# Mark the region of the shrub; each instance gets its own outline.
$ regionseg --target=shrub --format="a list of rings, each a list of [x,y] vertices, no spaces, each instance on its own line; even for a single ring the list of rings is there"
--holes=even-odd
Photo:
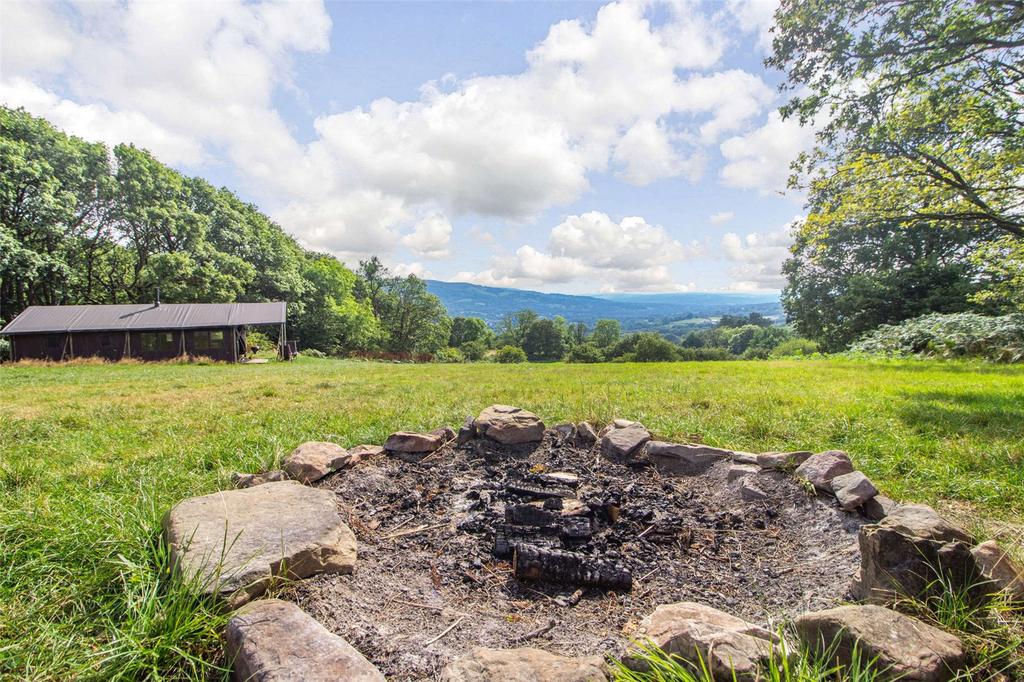
[[[305,357],[318,358],[322,359],[327,357],[326,353],[317,349],[312,348],[308,348],[301,351],[300,355]]]
[[[526,362],[527,358],[526,354],[521,348],[510,345],[506,345],[497,351],[495,358],[495,362],[509,364]]]
[[[595,363],[602,362],[604,358],[600,349],[592,343],[588,342],[575,346],[569,353],[566,358],[567,362],[580,363]]]
[[[676,347],[670,342],[658,334],[652,333],[644,333],[639,335],[636,344],[636,349],[634,353],[634,359],[638,362],[660,362],[673,361],[677,359]]]
[[[440,363],[460,363],[466,361],[463,354],[458,348],[446,347],[436,351],[433,357],[434,361]]]
[[[1024,362],[1024,314],[1015,314],[997,317],[989,317],[971,313],[932,314],[905,321],[895,325],[883,325],[865,335],[850,347],[853,352],[884,355],[913,355],[947,357],[979,357],[1001,362]]]
[[[483,359],[486,354],[488,349],[485,340],[479,339],[464,343],[458,347],[467,361],[478,361]]]
[[[777,358],[784,357],[813,355],[819,351],[819,347],[816,341],[800,337],[784,341],[776,346],[770,353],[770,357]]]
[[[10,343],[7,338],[0,338],[0,362],[6,361],[11,359],[11,352]]]

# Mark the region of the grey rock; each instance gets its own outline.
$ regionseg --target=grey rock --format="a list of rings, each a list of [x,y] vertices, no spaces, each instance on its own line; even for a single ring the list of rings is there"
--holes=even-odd
[[[670,474],[685,475],[691,475],[701,473],[718,461],[731,458],[731,451],[704,445],[694,444],[679,444],[660,441],[650,441],[647,445],[647,454],[652,463],[662,471]]]
[[[562,423],[551,428],[550,430],[558,443],[574,440],[576,433],[576,426],[571,423]]]
[[[164,518],[163,527],[173,563],[189,577],[199,580],[205,592],[219,594],[232,606],[240,605],[264,592],[273,575],[285,573],[292,578],[302,578],[318,573],[350,573],[356,561],[356,538],[342,521],[332,492],[308,487],[293,481],[281,481],[245,489],[225,491],[186,499],[175,505]]]
[[[747,465],[757,465],[757,455],[751,453],[739,451],[734,451],[732,454],[733,463]]]
[[[348,449],[345,454],[332,462],[333,469],[338,469],[350,467],[364,460],[384,454],[385,450],[381,445],[361,444]]]
[[[383,682],[385,678],[365,657],[342,638],[329,631],[294,604],[276,599],[255,601],[241,609],[229,620],[226,633],[227,658],[232,664],[232,678],[240,682]]]
[[[231,477],[232,484],[237,488],[248,488],[266,483],[288,480],[288,476],[282,470],[274,470],[257,474],[241,473],[234,473]]]
[[[813,455],[805,460],[795,471],[796,476],[806,479],[819,490],[826,492],[831,492],[831,480],[837,476],[849,473],[854,470],[849,456],[844,451],[827,451]]]
[[[336,443],[311,441],[303,443],[294,449],[285,459],[283,463],[283,468],[290,478],[305,483],[315,482],[330,473],[336,468],[332,463],[346,455],[346,450]]]
[[[980,572],[983,577],[994,585],[996,589],[1004,591],[1015,602],[1024,602],[1024,569],[995,541],[990,540],[976,546],[971,551]]]
[[[868,478],[861,472],[855,471],[850,473],[837,476],[833,478],[831,483],[833,491],[843,510],[853,511],[878,494],[878,490]]]
[[[577,424],[577,440],[580,444],[587,445],[591,445],[597,442],[598,438],[598,435],[594,428],[588,422],[584,421]]]
[[[627,458],[636,452],[646,443],[650,440],[651,436],[645,427],[637,423],[633,423],[627,426],[612,429],[602,437],[600,442],[601,452],[604,457],[615,460],[619,460]]]
[[[385,450],[392,452],[407,453],[421,453],[434,452],[443,444],[442,436],[432,433],[397,432],[390,435],[384,445]]]
[[[734,464],[729,469],[727,473],[727,482],[731,483],[742,478],[759,473],[760,469],[756,465],[740,464]]]
[[[877,495],[870,499],[863,504],[861,510],[865,517],[872,520],[877,521],[882,519],[898,506],[896,502],[889,498],[883,495]]]
[[[503,444],[519,444],[542,441],[544,434],[545,426],[542,420],[534,414],[517,407],[496,404],[484,409],[474,422],[477,432],[481,435]]]
[[[747,502],[754,502],[766,500],[768,495],[760,488],[750,481],[748,477],[741,478],[739,491],[740,490],[741,499]]]
[[[779,637],[773,632],[711,607],[691,602],[682,602],[659,606],[639,624],[637,641],[648,639],[667,653],[677,655],[685,660],[696,662],[700,656],[705,661],[716,680],[733,681],[733,670],[738,680],[757,680],[759,668],[770,661],[772,648],[781,645]],[[647,666],[633,655],[627,655],[623,662],[632,669],[643,672]]]
[[[472,416],[467,416],[459,430],[456,437],[456,445],[462,445],[476,437],[476,429],[474,424],[474,420]]]
[[[899,680],[903,682],[945,682],[954,678],[964,663],[964,650],[961,642],[957,637],[923,622],[887,608],[869,605],[850,605],[819,612],[803,614],[796,619],[795,624],[800,637],[810,648],[817,650],[826,650],[835,642],[836,650],[830,654],[848,666],[856,645],[863,660],[877,659],[875,669],[883,671],[881,680]]]
[[[756,455],[756,461],[759,466],[765,469],[794,469],[814,454],[808,451],[797,451],[793,452],[767,452]]]
[[[860,577],[852,590],[857,597],[878,604],[890,603],[900,596],[926,597],[946,588],[935,582],[939,572],[952,590],[962,590],[971,598],[980,599],[983,595],[975,561],[970,552],[974,540],[967,532],[943,520],[933,509],[924,505],[900,505],[878,523],[865,525],[860,528],[858,539],[861,555]]]
[[[446,426],[429,431],[430,434],[439,436],[442,440],[442,444],[456,439],[457,435],[455,430],[450,427]]]
[[[608,680],[603,659],[599,656],[576,658],[565,657],[534,648],[496,649],[476,647],[468,654],[454,661],[442,671],[441,682],[604,682]]]

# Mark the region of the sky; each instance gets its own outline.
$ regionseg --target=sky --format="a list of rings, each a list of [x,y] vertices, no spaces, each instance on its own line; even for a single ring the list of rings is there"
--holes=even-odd
[[[570,293],[777,290],[784,283],[778,271],[791,241],[788,226],[802,215],[803,196],[786,189],[789,162],[813,143],[813,132],[779,116],[781,74],[765,69],[774,0],[677,1],[668,3],[454,2],[111,2],[102,0],[62,3],[4,0],[0,8],[0,102],[46,118],[69,133],[109,144],[133,142],[187,175],[199,175],[257,205],[309,248],[332,253],[351,265],[375,253],[394,271],[438,279]]]

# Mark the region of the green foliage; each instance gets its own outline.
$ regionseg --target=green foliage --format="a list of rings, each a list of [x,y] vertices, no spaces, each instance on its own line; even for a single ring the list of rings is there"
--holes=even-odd
[[[571,349],[565,358],[567,362],[576,363],[596,363],[601,362],[605,359],[600,349],[594,344],[590,342],[586,342],[575,346]]]
[[[506,315],[498,326],[498,343],[502,345],[510,345],[522,347],[528,330],[540,317],[534,310],[525,309],[512,314]]]
[[[682,361],[712,361],[733,360],[738,359],[728,349],[719,347],[691,348],[684,347],[677,350],[678,359]]]
[[[637,337],[632,359],[637,362],[670,362],[677,359],[676,348],[673,344],[660,335],[653,333],[639,333]]]
[[[471,361],[479,361],[484,358],[488,350],[488,345],[483,339],[478,339],[461,344],[459,348],[466,360]]]
[[[726,314],[721,316],[715,326],[718,327],[733,328],[751,325],[762,327],[768,327],[773,325],[772,320],[757,312],[750,312],[747,316]]]
[[[816,340],[828,351],[841,350],[858,337],[882,324],[891,324],[932,312],[962,312],[972,307],[969,299],[980,290],[979,269],[968,255],[982,244],[977,231],[948,225],[934,226],[921,225],[899,228],[888,225],[865,227],[854,225],[833,225],[826,227],[805,223],[797,229],[793,255],[782,267],[787,280],[782,297],[784,308],[800,334]]]
[[[564,319],[560,325],[558,321],[543,318],[535,321],[529,326],[524,336],[522,347],[530,361],[551,361],[560,359],[565,355],[564,330]]]
[[[948,357],[977,357],[1002,362],[1024,362],[1024,315],[1016,314],[999,317],[988,317],[975,314],[965,313],[948,315],[934,314],[924,316],[895,325],[884,325],[869,333],[852,345],[851,350],[855,352],[884,355],[914,355]]]
[[[440,349],[434,353],[433,358],[434,362],[443,363],[458,363],[465,362],[466,359],[461,351],[458,348],[446,347]]]
[[[301,356],[318,359],[323,359],[328,357],[327,354],[321,351],[314,348],[308,348],[301,351]]]
[[[482,318],[454,317],[451,323],[451,330],[448,343],[450,347],[460,347],[466,344],[479,341],[487,347],[491,344],[494,338],[494,334]]]
[[[984,243],[971,254],[971,261],[977,269],[978,277],[983,284],[980,290],[971,297],[975,303],[994,306],[1002,312],[1024,312],[1024,241],[1010,236],[1005,236],[997,240]]]
[[[590,338],[591,342],[599,349],[606,349],[612,346],[618,342],[621,336],[621,325],[618,320],[610,319],[601,319],[596,322]]]
[[[450,336],[451,321],[440,299],[428,292],[425,281],[413,275],[402,278],[388,278],[379,304],[381,325],[386,333],[385,347],[390,353],[433,354],[445,347]]]
[[[819,353],[819,346],[815,341],[800,337],[796,337],[783,341],[770,351],[770,357],[775,358],[781,358],[795,356],[807,356]]]
[[[494,357],[495,362],[506,364],[522,363],[527,361],[527,354],[520,348],[515,346],[507,345],[499,349]]]
[[[9,360],[11,356],[10,357],[10,352],[11,348],[9,339],[5,338],[0,338],[0,362]]]

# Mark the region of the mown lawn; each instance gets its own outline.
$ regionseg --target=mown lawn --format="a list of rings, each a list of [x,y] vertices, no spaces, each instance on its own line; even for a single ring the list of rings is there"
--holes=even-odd
[[[164,511],[179,498],[228,486],[231,472],[274,468],[285,453],[303,440],[380,443],[393,430],[455,425],[492,402],[512,403],[533,410],[550,422],[587,420],[602,424],[617,416],[639,419],[664,440],[698,434],[706,443],[751,451],[841,448],[891,497],[939,504],[986,533],[1024,521],[1024,369],[965,363],[840,360],[652,364],[408,365],[304,359],[286,365],[96,365],[0,367],[0,677],[48,679],[210,675],[192,656],[216,662],[221,618],[206,604],[183,598],[162,566],[158,524]]]

